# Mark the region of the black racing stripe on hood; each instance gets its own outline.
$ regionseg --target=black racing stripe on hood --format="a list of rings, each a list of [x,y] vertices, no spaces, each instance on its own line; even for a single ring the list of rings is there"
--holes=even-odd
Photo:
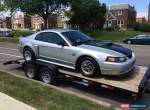
[[[108,42],[100,42],[96,41],[92,41],[88,43],[85,44],[87,45],[99,47],[112,50],[123,54],[130,58],[132,57],[132,51],[131,50],[120,45]]]

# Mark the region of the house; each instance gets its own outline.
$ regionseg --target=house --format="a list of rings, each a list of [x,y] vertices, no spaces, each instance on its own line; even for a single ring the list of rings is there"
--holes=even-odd
[[[136,22],[136,13],[137,15],[135,8],[132,6],[128,4],[120,4],[118,5],[113,5],[108,7],[107,10],[106,17],[106,21],[104,25],[104,28],[109,27],[118,28],[122,28],[126,29],[128,28],[132,28],[134,23]]]
[[[48,20],[48,27],[51,28],[56,28],[57,26],[57,15],[53,14],[55,15],[49,15]]]
[[[69,18],[68,17],[63,15],[59,15],[57,18],[57,27],[60,28],[64,28],[65,29],[70,27],[67,22],[69,21]]]
[[[31,29],[31,17],[30,16],[22,15],[21,14],[17,16],[13,16],[11,20],[12,24],[12,29],[15,30],[27,30]]]
[[[40,30],[44,29],[44,22],[43,18],[37,15],[33,16],[31,18],[31,28],[36,31],[36,30]],[[52,15],[48,17],[48,28],[58,27],[57,26],[57,16],[56,15]]]
[[[146,18],[144,17],[138,17],[137,19],[136,17],[136,22],[141,24],[145,24],[146,22]]]
[[[33,16],[31,18],[31,27],[34,31],[41,30],[44,28],[44,22],[43,18],[37,15]]]
[[[4,18],[0,18],[0,30],[4,30],[11,29],[12,25],[11,27],[11,18],[10,17],[6,17]]]

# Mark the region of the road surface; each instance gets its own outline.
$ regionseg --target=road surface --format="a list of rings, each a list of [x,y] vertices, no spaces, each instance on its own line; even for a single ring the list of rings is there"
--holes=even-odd
[[[62,84],[58,84],[59,87],[64,88],[71,91],[86,95],[86,96],[90,97],[106,102],[110,103],[114,106],[120,107],[120,104],[127,103],[135,103],[135,101],[131,99],[130,94],[125,93],[120,91],[114,92],[103,89],[97,90],[91,89],[74,84],[65,82],[61,83]],[[23,75],[24,77],[24,72],[23,72],[21,67],[19,65],[15,65],[3,66],[2,63],[9,60],[13,60],[15,59],[22,58],[21,54],[18,52],[18,48],[16,44],[4,43],[0,43],[0,69],[3,69],[14,73],[19,75]],[[146,46],[142,45],[143,46],[137,45],[128,45],[122,44],[125,46],[133,50],[137,59],[136,62],[137,65],[148,66],[150,65],[150,46]],[[144,94],[143,98],[139,101],[137,102],[142,104],[145,103],[149,105],[150,105],[150,94]],[[150,107],[147,109],[150,110]],[[139,110],[141,110],[140,108]]]

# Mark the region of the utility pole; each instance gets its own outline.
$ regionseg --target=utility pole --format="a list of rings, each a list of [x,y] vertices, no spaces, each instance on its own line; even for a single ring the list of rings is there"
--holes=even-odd
[[[149,3],[148,10],[148,24],[150,24],[150,5]]]

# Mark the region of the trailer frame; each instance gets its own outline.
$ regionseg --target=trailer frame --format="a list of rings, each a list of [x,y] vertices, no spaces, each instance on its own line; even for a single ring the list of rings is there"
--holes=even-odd
[[[85,86],[89,87],[104,88],[110,90],[120,90],[128,92],[130,92],[132,97],[135,99],[133,100],[137,100],[141,98],[142,98],[142,97],[145,92],[146,91],[150,91],[146,89],[147,85],[147,81],[150,77],[150,65],[147,69],[144,75],[144,76],[140,82],[139,86],[138,87],[138,92],[135,92],[128,90],[116,87],[114,85],[101,83],[96,81],[90,80],[90,78],[88,78],[84,77],[84,78],[77,75],[68,74],[64,73],[66,72],[62,73],[60,67],[57,66],[50,63],[45,62],[37,60],[35,61],[29,61],[27,62],[23,59],[16,59],[18,60],[14,60],[8,61],[4,63],[3,64],[3,65],[16,64],[22,65],[23,69],[25,68],[26,64],[29,64],[27,63],[34,65],[38,70],[38,72],[41,68],[46,67],[44,68],[49,68],[52,72],[56,72],[56,71],[60,73],[55,76],[59,77],[57,76],[62,76],[68,80],[73,82],[74,83]],[[56,69],[54,70],[51,69]],[[54,68],[51,68],[52,67]]]

